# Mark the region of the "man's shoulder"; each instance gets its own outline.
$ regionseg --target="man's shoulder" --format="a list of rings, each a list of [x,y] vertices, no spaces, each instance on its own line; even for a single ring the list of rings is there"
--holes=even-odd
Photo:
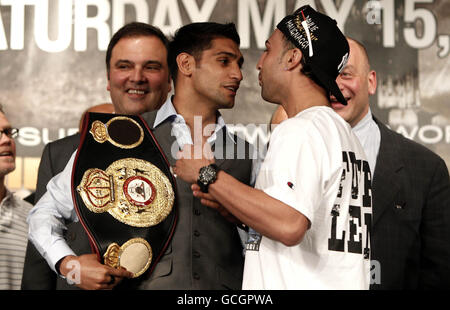
[[[78,133],[71,135],[48,143],[45,147],[48,148],[62,148],[78,146],[78,145],[80,141],[80,134]]]
[[[150,128],[152,128],[157,114],[158,110],[154,110],[152,111],[146,112],[140,115],[143,120],[148,124]]]
[[[429,161],[444,161],[440,156],[425,146],[400,134],[389,128],[377,119],[375,121],[380,129],[381,135],[381,142],[382,144],[386,143],[395,147],[402,150],[402,155],[403,157],[407,156],[412,157],[425,159]]]
[[[34,206],[30,203],[19,197],[17,194],[13,193],[12,194],[12,198],[15,202],[20,208],[19,210],[24,217],[26,217],[28,213],[33,207]]]

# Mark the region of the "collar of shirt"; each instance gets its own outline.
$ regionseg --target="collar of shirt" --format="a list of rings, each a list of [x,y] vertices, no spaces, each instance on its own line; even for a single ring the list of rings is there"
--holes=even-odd
[[[13,196],[11,192],[7,189],[6,190],[6,194],[4,198],[0,203],[0,229],[2,230],[7,227],[11,227],[12,222],[13,218]]]
[[[186,144],[193,144],[190,128],[187,125],[184,118],[181,114],[178,114],[173,105],[172,100],[170,96],[157,112],[155,120],[152,128],[155,128],[162,123],[166,121],[170,121],[172,126],[172,133],[176,138],[178,145],[182,148]],[[211,135],[206,141],[212,145],[216,141],[218,133],[222,129],[226,132],[228,137],[235,143],[236,143],[234,135],[230,131],[227,126],[223,118],[219,112],[218,113],[217,121],[214,132]]]
[[[381,141],[381,134],[378,126],[373,119],[373,117],[370,108],[369,108],[368,112],[364,118],[354,127],[352,129],[355,134],[360,142],[365,152],[368,159],[372,174],[373,176],[375,169],[376,161]]]

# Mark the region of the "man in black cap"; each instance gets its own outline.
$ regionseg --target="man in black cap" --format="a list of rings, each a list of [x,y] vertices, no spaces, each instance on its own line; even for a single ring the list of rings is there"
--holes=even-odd
[[[216,204],[211,200],[216,199],[230,212],[245,224],[251,227],[247,244],[243,289],[369,289],[370,276],[371,174],[365,154],[349,125],[331,109],[328,94],[332,93],[343,104],[347,104],[335,81],[340,71],[345,65],[349,55],[349,46],[345,38],[338,28],[335,21],[305,5],[282,20],[266,43],[266,48],[257,65],[263,100],[284,106],[289,118],[273,131],[268,152],[257,179],[255,189],[241,183],[215,166],[213,160],[185,158],[191,149],[185,147],[174,169],[178,177],[192,183],[194,195],[203,199],[202,203],[213,208]]]

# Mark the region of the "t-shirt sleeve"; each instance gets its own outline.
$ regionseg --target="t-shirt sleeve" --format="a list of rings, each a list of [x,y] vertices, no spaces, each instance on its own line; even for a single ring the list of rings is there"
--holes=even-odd
[[[279,126],[280,130],[273,135],[270,141],[270,148],[265,165],[261,168],[266,170],[262,177],[267,179],[264,182],[267,186],[261,189],[267,194],[279,200],[297,210],[307,217],[312,225],[314,222],[314,212],[318,205],[323,194],[322,176],[323,168],[324,148],[322,140],[314,130],[307,123],[297,122],[288,126]]]

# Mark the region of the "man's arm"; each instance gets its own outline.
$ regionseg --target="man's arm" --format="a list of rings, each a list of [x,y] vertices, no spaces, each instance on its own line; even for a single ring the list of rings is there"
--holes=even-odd
[[[212,198],[217,201],[242,222],[264,235],[272,239],[279,241],[288,246],[292,246],[300,243],[305,233],[309,226],[309,220],[300,212],[288,205],[270,196],[261,190],[255,189],[240,182],[224,171],[220,171],[217,175],[217,180],[209,186],[209,196],[203,194],[195,191],[198,187],[194,186],[194,196],[205,199]],[[199,169],[213,162],[212,160],[202,159],[189,159],[183,158],[183,154],[194,154],[193,146],[186,145],[176,164],[175,171],[177,176],[190,183],[196,183],[198,176]]]
[[[41,158],[38,170],[38,175],[35,194],[35,202],[36,204],[43,195],[44,195],[47,190],[46,187],[51,178],[55,175],[52,167],[52,163],[50,154],[50,144],[47,144],[44,148]]]
[[[47,191],[31,211],[28,217],[29,231],[29,238],[47,262],[52,270],[61,275],[66,276],[74,267],[79,266],[79,281],[75,284],[84,289],[108,289],[119,283],[123,277],[131,277],[132,274],[122,269],[115,269],[104,265],[97,261],[95,254],[88,254],[77,257],[67,244],[62,234],[66,228],[65,221],[74,221],[78,220],[72,201],[71,186],[71,180],[72,170],[75,154],[75,152],[62,172],[51,179],[47,187]],[[118,277],[117,281],[114,277]]]
[[[426,200],[426,205],[424,206],[422,228],[421,233],[422,237],[421,274],[420,287],[430,289],[450,289],[450,221],[450,187],[448,170],[443,160],[440,159],[434,171]]]

